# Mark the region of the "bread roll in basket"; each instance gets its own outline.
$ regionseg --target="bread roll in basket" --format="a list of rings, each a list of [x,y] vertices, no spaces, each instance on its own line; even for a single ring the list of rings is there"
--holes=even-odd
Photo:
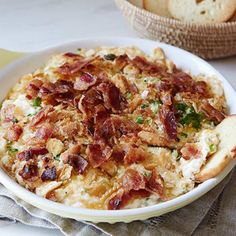
[[[228,22],[207,24],[200,24],[188,23],[173,19],[157,15],[135,6],[126,0],[114,0],[133,29],[142,37],[167,43],[184,49],[198,55],[203,58],[208,59],[224,58],[229,56],[236,55],[236,20],[232,20]]]

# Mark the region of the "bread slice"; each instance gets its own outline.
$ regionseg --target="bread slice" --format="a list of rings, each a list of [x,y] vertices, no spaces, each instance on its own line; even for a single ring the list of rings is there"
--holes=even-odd
[[[201,23],[217,23],[224,22],[230,19],[233,15],[236,9],[236,0],[168,0],[168,9],[171,15],[175,18],[186,22]]]
[[[130,3],[140,8],[143,8],[143,0],[129,0]]]
[[[232,159],[236,157],[236,115],[231,115],[233,116],[229,116],[222,121],[215,129],[218,135],[220,141],[219,146],[219,150],[208,159],[207,162],[202,168],[200,172],[195,177],[196,182],[202,182],[206,180],[214,177],[218,175],[227,165]]]
[[[167,0],[143,0],[144,9],[146,9],[146,10],[156,14],[160,16],[171,17],[170,13],[169,13],[167,4]]]

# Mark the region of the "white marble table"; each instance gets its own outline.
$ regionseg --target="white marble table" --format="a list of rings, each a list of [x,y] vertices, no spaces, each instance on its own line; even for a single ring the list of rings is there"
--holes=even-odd
[[[123,36],[128,37],[136,37],[135,33],[130,29],[113,2],[113,0],[26,0],[22,1],[16,0],[0,0],[0,47],[11,50],[27,52],[40,50],[46,47],[75,39],[87,37],[103,37],[108,36],[119,37]],[[2,226],[0,224],[0,235],[16,236],[35,235],[62,235],[58,230],[50,230],[31,227],[18,223]],[[218,69],[231,83],[236,89],[236,57],[225,59],[209,62]]]

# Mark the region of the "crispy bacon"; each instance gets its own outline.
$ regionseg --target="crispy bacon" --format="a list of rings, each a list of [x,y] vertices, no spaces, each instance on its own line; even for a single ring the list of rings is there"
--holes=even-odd
[[[125,204],[123,203],[128,201],[125,201],[126,199],[129,200],[129,198],[130,198],[128,194],[125,194],[124,190],[122,189],[120,189],[117,194],[110,199],[108,203],[108,210],[117,210],[121,208]]]
[[[204,81],[197,81],[196,83],[195,81],[194,88],[194,93],[201,94],[199,95],[204,95],[205,98],[208,94],[207,87],[207,83]]]
[[[81,155],[77,154],[70,154],[68,157],[68,164],[72,166],[75,171],[80,174],[82,174],[85,170],[88,165],[87,159],[86,161]]]
[[[29,99],[33,99],[31,98],[36,97],[39,91],[41,86],[42,86],[43,82],[42,80],[38,79],[33,79],[26,88],[26,95],[27,93],[26,97]]]
[[[164,183],[163,178],[159,175],[155,169],[154,169],[151,174],[150,178],[147,180],[146,187],[147,190],[158,194],[160,198],[164,200],[165,198],[164,187]]]
[[[42,181],[50,181],[48,180],[52,181],[56,179],[57,177],[56,167],[54,166],[52,167],[47,167],[43,172],[41,176]]]
[[[7,139],[10,141],[17,141],[22,133],[23,131],[22,127],[21,126],[17,124],[13,124],[12,127],[11,125],[7,132]]]
[[[120,91],[113,83],[109,82],[104,82],[100,84],[97,89],[102,93],[103,98],[105,107],[108,109],[110,109],[114,112],[117,113],[121,111],[125,108],[126,104],[126,102],[122,96],[121,95]]]
[[[166,69],[163,65],[159,64],[155,64],[152,62],[147,61],[144,57],[137,56],[132,60],[132,64],[136,67],[140,69],[142,71],[148,72],[150,74],[162,74]]]
[[[78,107],[79,109],[83,114],[86,120],[89,120],[89,118],[93,117],[94,111],[94,107],[98,105],[103,103],[102,97],[101,93],[95,88],[93,87],[87,91],[86,92],[80,99]]]
[[[110,210],[114,210],[121,209],[133,199],[141,198],[145,198],[149,196],[150,196],[151,193],[156,193],[161,199],[165,200],[165,196],[163,179],[162,178],[156,171],[157,170],[153,170],[149,178],[145,177],[137,171],[133,169],[128,169],[125,173],[122,180],[122,187],[117,193],[112,196],[108,203],[108,209]]]
[[[69,92],[60,94],[57,94],[53,95],[53,97],[52,101],[51,101],[46,98],[48,104],[54,104],[55,102],[53,101],[56,101],[56,105],[58,103],[59,103],[67,105],[74,106],[74,101],[75,95],[73,91]]]
[[[161,92],[161,96],[160,96],[162,103],[168,106],[171,106],[172,104],[172,96],[170,92],[168,91],[166,92]]]
[[[71,63],[67,62],[63,64],[63,65],[58,68],[57,72],[62,75],[68,76],[72,76],[77,74],[80,70],[86,66],[88,66],[95,58],[88,59],[80,58],[79,59],[72,62]]]
[[[51,137],[53,133],[54,125],[50,123],[44,123],[40,128],[36,130],[35,137],[38,139],[46,140]]]
[[[173,87],[173,85],[172,85],[170,80],[161,80],[157,82],[156,85],[156,89],[160,92],[164,92],[171,91]]]
[[[128,192],[128,193],[123,190],[125,189],[121,189],[109,200],[108,205],[108,210],[116,210],[121,209],[126,205],[133,199],[142,198],[146,198],[150,196],[150,192],[146,191],[145,189],[141,189],[136,191],[137,190],[132,190]]]
[[[10,122],[14,120],[14,115],[15,105],[13,104],[8,104],[6,105],[4,104],[1,110],[1,116],[4,122]]]
[[[105,162],[111,157],[112,153],[112,149],[108,146],[102,146],[98,144],[91,144],[87,146],[86,153],[88,157],[89,161],[93,168],[96,168],[100,166],[101,164]]]
[[[40,88],[38,94],[39,97],[44,98],[44,96],[54,93],[56,88],[55,84],[49,81],[45,81]]]
[[[27,161],[33,158],[35,154],[35,156],[42,155],[44,155],[48,153],[48,150],[46,148],[42,147],[33,147],[27,150],[25,150],[17,154],[17,158],[21,161]]]
[[[50,106],[46,106],[34,116],[31,122],[31,127],[35,126],[44,121],[45,121],[49,113],[50,112],[54,110],[52,106],[48,105]]]
[[[77,59],[81,59],[84,58],[80,55],[75,53],[69,52],[68,52],[64,54],[64,56],[76,59],[79,58]]]
[[[201,157],[201,150],[199,150],[199,148],[196,144],[192,143],[186,143],[181,149],[180,151],[182,155],[182,157],[186,160],[188,160]]]
[[[57,80],[54,84],[54,88],[55,86],[54,90],[51,91],[58,94],[64,94],[72,91],[70,90],[73,90],[73,83],[71,81],[67,80]]]
[[[159,112],[160,113],[160,117],[162,124],[163,122],[164,128],[169,138],[173,140],[177,140],[177,124],[174,112],[172,108],[166,105],[162,105]]]
[[[73,88],[73,82],[68,80],[59,79],[54,83],[47,81],[42,84],[37,94],[44,102],[44,103],[52,105],[56,105],[59,103],[63,103],[68,105],[74,105],[73,103],[75,96],[75,92]]]
[[[97,124],[102,123],[108,118],[110,114],[108,110],[106,110],[104,106],[100,104],[96,106],[95,109],[94,123]]]
[[[225,117],[225,115],[220,111],[213,107],[208,101],[204,101],[201,105],[200,108],[209,119],[213,121],[217,124],[221,122]]]
[[[38,175],[38,169],[37,165],[33,164],[25,164],[22,170],[19,171],[19,175],[24,179],[30,181],[34,179],[34,177],[37,177]]]
[[[90,87],[94,85],[96,82],[96,77],[88,73],[85,73],[83,74],[79,77],[77,77],[75,82],[74,85],[74,89],[77,90],[81,91],[86,90]]]
[[[123,135],[131,134],[131,133],[135,134],[139,132],[140,131],[140,127],[137,124],[130,120],[126,118],[122,117],[111,117],[107,119],[106,119],[104,123],[100,126],[95,128],[95,136],[94,134],[95,140],[102,140],[106,143],[111,144],[114,142],[114,138],[119,138]]]
[[[113,148],[112,158],[116,161],[116,162],[121,163],[124,161],[125,153],[125,151],[121,148]]]
[[[203,81],[194,81],[191,76],[186,73],[182,71],[177,70],[172,76],[172,81],[173,85],[174,93],[181,92],[189,92],[193,94],[198,94],[204,97],[206,97],[208,96],[207,83]]]
[[[126,192],[129,192],[131,190],[136,190],[145,189],[145,180],[143,175],[142,175],[137,171],[133,169],[127,169],[123,177],[122,184],[123,187]]]
[[[70,155],[79,154],[81,149],[81,145],[80,144],[77,144],[73,145],[73,146],[69,148],[64,152],[60,155],[61,159],[63,162],[64,163],[68,163],[69,161],[69,157]]]
[[[184,72],[180,71],[176,71],[172,76],[172,82],[174,86],[175,93],[180,92],[192,92],[192,89],[194,81],[192,80],[191,76],[190,76]]]
[[[121,55],[117,57],[116,56],[115,63],[115,68],[119,71],[121,71],[127,64],[128,66],[129,61],[130,61],[129,57],[125,54]]]

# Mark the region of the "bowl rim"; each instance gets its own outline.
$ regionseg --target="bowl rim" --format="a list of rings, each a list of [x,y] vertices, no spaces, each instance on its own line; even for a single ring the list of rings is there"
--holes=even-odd
[[[184,22],[176,19],[158,15],[147,10],[143,8],[140,8],[136,6],[127,0],[115,0],[118,5],[121,3],[126,4],[127,7],[132,8],[139,13],[143,15],[144,14],[149,17],[155,20],[166,23],[170,25],[182,27],[186,27],[198,30],[224,29],[227,28],[234,28],[236,33],[236,21],[230,21],[219,23],[200,23]],[[235,11],[234,15],[236,13]]]
[[[37,207],[59,215],[65,215],[70,218],[84,220],[91,220],[97,222],[116,222],[125,221],[124,218],[132,220],[132,217],[137,216],[142,219],[149,218],[152,212],[152,216],[156,216],[158,211],[162,211],[163,214],[186,205],[197,199],[209,191],[225,178],[226,175],[232,170],[236,163],[234,159],[219,175],[204,182],[192,190],[171,200],[146,207],[130,209],[116,210],[101,210],[81,208],[70,206],[60,203],[54,202],[39,196],[33,193],[21,186],[13,179],[0,167],[0,181],[3,185],[20,198]],[[68,47],[85,42],[90,44],[95,43],[99,43],[103,46],[111,44],[118,46],[121,44],[131,46],[137,43],[141,43],[154,44],[155,42],[156,47],[168,48],[170,50],[178,51],[196,60],[201,64],[206,66],[212,70],[218,78],[223,81],[236,99],[236,93],[228,81],[215,69],[207,62],[191,53],[179,48],[167,44],[146,39],[142,39],[129,37],[116,38],[108,37],[103,38],[95,38],[97,39],[85,38],[66,42],[53,47],[48,47],[47,49],[24,56],[8,65],[0,71],[0,79],[4,79],[10,72],[38,56]]]

